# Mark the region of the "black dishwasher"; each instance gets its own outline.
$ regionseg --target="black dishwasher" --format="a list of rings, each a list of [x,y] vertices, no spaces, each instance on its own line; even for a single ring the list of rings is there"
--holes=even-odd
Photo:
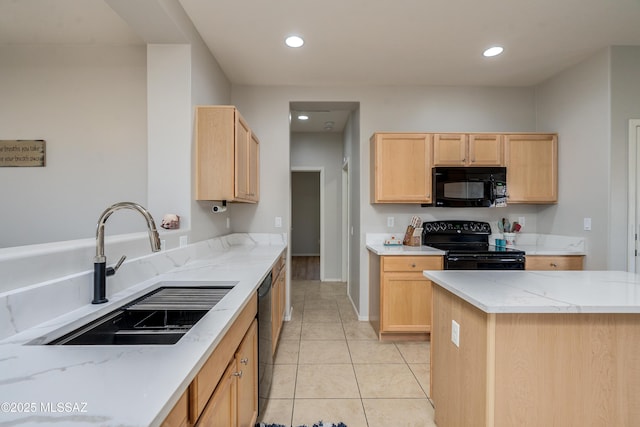
[[[259,406],[258,413],[263,413],[266,402],[269,396],[273,374],[272,332],[272,303],[271,299],[272,279],[272,273],[270,272],[263,281],[257,291],[258,297],[258,397]]]

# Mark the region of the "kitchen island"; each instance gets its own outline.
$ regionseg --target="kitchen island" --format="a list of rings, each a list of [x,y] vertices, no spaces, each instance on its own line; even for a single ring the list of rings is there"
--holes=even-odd
[[[566,271],[562,272],[530,271],[425,271],[424,275],[433,282],[433,317],[431,356],[432,399],[435,407],[435,420],[439,427],[462,426],[640,426],[640,291],[640,276],[624,272],[608,271]]]

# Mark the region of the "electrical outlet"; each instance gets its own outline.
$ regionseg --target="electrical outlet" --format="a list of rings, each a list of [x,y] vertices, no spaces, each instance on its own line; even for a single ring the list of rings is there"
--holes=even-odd
[[[188,245],[188,236],[184,235],[185,236],[180,236],[179,241],[179,245],[180,247],[184,247]]]
[[[460,333],[460,325],[454,320],[452,320],[451,337],[452,342],[458,347],[459,347]]]
[[[591,218],[584,218],[583,222],[584,230],[587,231],[591,231],[591,225],[592,227]]]
[[[395,223],[395,218],[393,217],[387,217],[387,227],[394,227]]]
[[[166,248],[166,240],[163,239],[160,241],[161,245],[161,251],[164,251]]]
[[[282,226],[282,217],[275,217],[275,227],[277,228],[281,228]]]
[[[519,216],[518,218],[518,222],[523,228],[525,225],[525,217],[523,216]]]
[[[226,219],[226,228],[229,229],[230,227],[230,219],[228,216]]]

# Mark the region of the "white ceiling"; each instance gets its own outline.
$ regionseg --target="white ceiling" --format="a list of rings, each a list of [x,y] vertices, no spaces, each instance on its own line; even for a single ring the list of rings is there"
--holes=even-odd
[[[297,0],[178,0],[233,84],[246,85],[321,85],[332,86],[405,85],[523,86],[534,85],[606,47],[613,45],[640,45],[640,0]],[[41,43],[144,44],[141,28],[131,28],[108,4],[124,7],[131,1],[104,0],[0,0],[0,44]],[[284,46],[284,37],[292,33],[302,35],[307,42],[302,49],[293,50]],[[490,59],[482,58],[481,51],[495,43],[506,47],[503,55]],[[134,0],[141,5],[173,0]]]

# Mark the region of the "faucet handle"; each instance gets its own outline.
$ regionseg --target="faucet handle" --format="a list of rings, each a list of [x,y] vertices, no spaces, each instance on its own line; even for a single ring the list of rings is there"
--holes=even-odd
[[[119,260],[114,267],[108,267],[106,270],[106,276],[110,276],[115,274],[122,264],[126,258],[126,255],[123,255]]]

